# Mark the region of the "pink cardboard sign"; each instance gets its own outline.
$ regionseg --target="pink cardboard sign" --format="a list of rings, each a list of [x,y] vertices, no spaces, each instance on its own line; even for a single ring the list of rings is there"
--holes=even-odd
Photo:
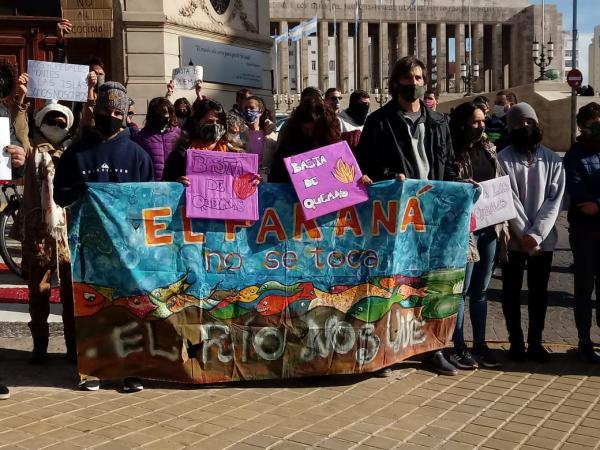
[[[298,197],[303,211],[305,219],[312,219],[368,200],[368,195],[364,186],[357,182],[363,176],[347,143],[343,141],[338,143],[323,147],[283,159]]]
[[[258,195],[256,181],[256,175],[258,171],[258,155],[252,154],[217,152],[189,149],[187,154],[186,174],[192,184],[186,190],[186,218],[197,218],[231,220],[258,220]]]

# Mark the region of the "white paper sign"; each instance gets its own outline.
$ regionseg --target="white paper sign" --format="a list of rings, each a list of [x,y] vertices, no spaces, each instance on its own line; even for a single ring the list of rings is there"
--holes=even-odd
[[[12,175],[10,157],[8,153],[4,151],[4,148],[11,143],[10,138],[10,123],[8,117],[0,117],[0,180],[12,180]]]
[[[516,217],[516,212],[513,201],[512,191],[508,175],[479,183],[482,188],[482,193],[478,200],[473,207],[472,213],[476,222],[475,230],[477,230],[509,220]]]
[[[29,60],[27,72],[29,76],[28,91],[28,96],[32,98],[51,99],[82,102],[86,102],[87,98],[87,76],[89,72],[89,67],[84,65],[66,64],[41,61]]]
[[[187,66],[173,69],[172,75],[172,79],[174,83],[176,89],[180,89],[189,90],[194,89],[197,80],[203,80],[203,66]]]

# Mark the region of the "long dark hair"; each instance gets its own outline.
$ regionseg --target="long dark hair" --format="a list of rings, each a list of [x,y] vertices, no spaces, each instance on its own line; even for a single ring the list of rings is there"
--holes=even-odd
[[[192,142],[197,136],[197,124],[205,115],[211,111],[214,111],[218,117],[218,122],[224,126],[227,131],[227,120],[226,113],[221,104],[210,99],[206,99],[206,98],[194,104],[191,115],[185,122],[182,128],[182,132],[180,137],[176,142],[174,146],[174,150],[185,153],[185,150],[189,148]],[[221,140],[226,140],[227,133],[225,133]]]
[[[450,115],[450,121],[449,125],[454,151],[457,158],[468,149],[469,145],[467,141],[465,132],[468,126],[468,122],[472,118],[475,111],[480,110],[485,113],[481,105],[473,102],[465,102],[453,109]]]
[[[178,109],[179,105],[184,104],[187,108],[188,112],[191,112],[192,107],[189,101],[184,97],[180,97],[182,98],[178,98],[174,103],[174,107]]]
[[[145,122],[148,127],[152,129],[161,129],[159,119],[164,115],[164,109],[168,110],[169,118],[168,125],[172,127],[177,125],[177,118],[175,115],[175,110],[173,104],[167,99],[163,97],[156,97],[151,100],[148,106]]]
[[[316,146],[315,148],[337,142],[341,140],[341,132],[338,118],[333,110],[326,105],[323,99],[314,96],[310,96],[302,100],[297,108],[292,113],[286,126],[290,131],[290,136],[292,142],[312,140]],[[313,136],[305,136],[302,130],[302,125],[308,123],[314,123]]]
[[[271,112],[267,109],[264,101],[260,96],[251,96],[246,98],[246,102],[252,100],[257,101],[261,115],[259,119],[259,129],[263,131],[266,129],[267,121],[272,120],[272,116]]]

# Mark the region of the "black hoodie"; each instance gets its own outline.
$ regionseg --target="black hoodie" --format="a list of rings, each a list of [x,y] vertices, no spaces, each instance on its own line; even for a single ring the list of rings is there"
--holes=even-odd
[[[150,156],[137,144],[131,140],[130,132],[127,127],[111,140],[105,140],[93,129],[87,130],[79,141],[73,144],[64,152],[57,165],[54,183],[54,201],[61,206],[68,206],[77,200],[85,190],[85,183],[96,182],[111,182],[120,183],[153,181],[153,168]]]

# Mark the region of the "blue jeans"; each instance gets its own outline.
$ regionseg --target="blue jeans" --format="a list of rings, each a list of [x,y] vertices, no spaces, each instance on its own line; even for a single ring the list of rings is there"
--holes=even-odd
[[[490,226],[474,232],[474,237],[480,257],[480,260],[474,263],[468,263],[466,267],[463,294],[457,314],[457,321],[453,336],[454,347],[464,347],[464,307],[465,297],[469,298],[470,316],[473,332],[473,337],[474,345],[481,345],[485,344],[485,339],[487,308],[487,302],[486,297],[487,289],[491,279],[496,251],[496,234],[494,226]]]

